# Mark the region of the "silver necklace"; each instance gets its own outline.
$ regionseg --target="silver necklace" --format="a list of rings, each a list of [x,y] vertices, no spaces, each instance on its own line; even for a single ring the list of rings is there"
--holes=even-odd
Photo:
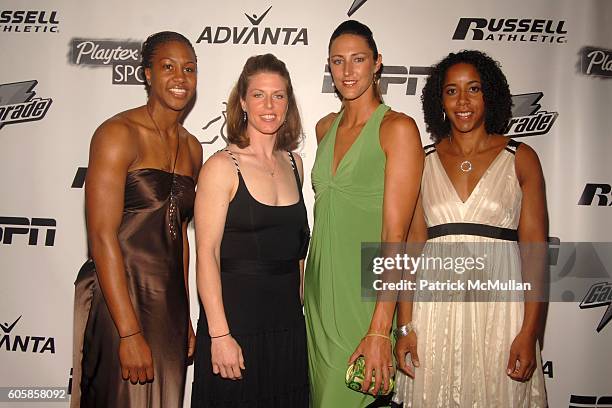
[[[473,165],[471,161],[468,159],[464,160],[463,160],[460,165],[460,170],[464,172],[464,173],[468,173],[473,170]],[[450,143],[452,146],[452,134],[449,138],[450,139]]]

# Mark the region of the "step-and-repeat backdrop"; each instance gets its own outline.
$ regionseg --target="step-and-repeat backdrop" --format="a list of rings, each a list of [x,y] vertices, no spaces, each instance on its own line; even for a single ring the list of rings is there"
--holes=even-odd
[[[184,124],[202,143],[206,157],[226,144],[226,100],[248,56],[270,52],[288,63],[307,135],[301,150],[306,170],[305,195],[311,218],[313,199],[308,172],[313,163],[316,146],[314,125],[320,117],[339,108],[326,67],[328,38],[338,23],[350,17],[368,24],[373,29],[385,67],[380,84],[387,104],[416,118],[424,144],[428,143],[419,98],[430,66],[451,51],[463,49],[482,49],[501,62],[510,84],[515,104],[507,133],[530,145],[539,153],[546,179],[550,220],[551,260],[561,271],[562,278],[576,280],[582,266],[574,254],[563,254],[563,242],[581,242],[588,252],[595,242],[610,242],[612,227],[612,2],[604,0],[569,0],[461,1],[430,0],[186,1],[175,3],[144,1],[1,0],[0,5],[0,54],[3,60],[0,81],[0,368],[0,387],[67,387],[71,372],[73,280],[87,255],[83,189],[90,137],[99,124],[117,112],[143,104],[146,98],[139,60],[142,41],[153,32],[170,29],[182,33],[194,43],[199,65],[197,99]],[[594,286],[563,292],[563,302],[550,302],[543,346],[543,365],[551,407],[598,407],[612,403],[610,352],[612,343],[611,264],[603,260],[589,271]],[[192,249],[192,320],[198,320]],[[190,366],[185,401],[189,400],[192,371]]]

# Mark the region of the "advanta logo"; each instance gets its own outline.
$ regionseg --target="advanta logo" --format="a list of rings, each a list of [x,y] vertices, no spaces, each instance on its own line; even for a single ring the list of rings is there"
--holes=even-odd
[[[35,80],[24,81],[4,84],[0,84],[0,130],[4,125],[9,124],[40,120],[45,116],[52,103],[52,99],[35,98],[36,93],[32,90],[39,82]]]
[[[390,84],[401,85],[406,84],[405,89],[405,95],[416,95],[420,77],[423,80],[430,75],[432,68],[427,66],[402,66],[384,65],[379,82],[379,86],[380,90],[383,95],[387,94],[388,90]],[[322,87],[322,93],[334,93],[335,89],[329,68],[329,65],[325,65]],[[424,86],[424,81],[419,82]]]
[[[515,138],[529,136],[541,135],[549,132],[558,116],[558,112],[548,112],[544,110],[540,110],[541,105],[538,103],[544,94],[540,92],[515,95],[512,96],[513,107],[512,108],[512,117],[508,123],[504,132],[506,136]]]
[[[609,408],[612,404],[612,396],[598,396],[575,395],[571,394],[568,408]]]
[[[567,43],[567,32],[564,28],[565,20],[526,19],[510,18],[460,18],[452,38],[454,40],[463,40],[513,42],[549,43],[560,44]],[[467,38],[470,31],[471,37]]]
[[[141,42],[135,41],[84,39],[76,38],[71,40],[70,45],[70,64],[97,67],[112,67],[112,83],[120,85],[143,85],[145,80],[140,58]]]
[[[22,317],[20,315],[15,321],[8,323],[4,323],[0,324],[3,332],[0,341],[0,351],[14,352],[47,353],[55,354],[55,339],[51,337],[25,335],[16,335],[11,333]]]
[[[612,78],[612,50],[593,47],[583,47],[580,51],[580,72],[585,75],[590,76],[594,76],[604,78]]]
[[[57,15],[57,11],[37,10],[2,10],[0,13],[0,32],[29,33],[47,33],[45,32],[55,33],[59,33],[59,21]]]
[[[39,232],[42,228],[45,231],[44,246],[54,246],[56,231],[56,227],[57,223],[55,219],[45,218],[33,218],[29,219],[24,217],[12,217],[0,216],[0,241],[2,245],[12,245],[14,236],[17,235],[28,235],[28,245],[33,246],[42,245],[42,241],[39,242]]]
[[[589,206],[593,205],[597,206],[604,207],[612,206],[612,186],[609,184],[605,184],[587,183],[579,200],[577,205]],[[596,204],[593,203],[596,196],[597,198]]]
[[[307,28],[287,27],[261,27],[259,26],[264,19],[269,13],[273,6],[271,6],[260,15],[243,13],[252,26],[243,27],[233,26],[205,27],[196,42],[198,43],[205,42],[211,44],[255,44],[288,45],[292,46],[299,45],[308,45],[308,35]]]
[[[597,307],[608,306],[600,322],[597,327],[596,331],[599,332],[612,320],[612,283],[606,282],[600,282],[591,286],[581,303],[579,304],[580,309],[585,309]]]

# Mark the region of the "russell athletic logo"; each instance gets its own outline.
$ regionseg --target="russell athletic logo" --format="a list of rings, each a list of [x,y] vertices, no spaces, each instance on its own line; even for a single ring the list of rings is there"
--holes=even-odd
[[[607,308],[603,316],[596,329],[598,333],[609,323],[612,318],[612,283],[606,282],[600,282],[593,284],[579,305],[580,309],[584,309],[607,306]]]
[[[545,134],[549,132],[558,116],[558,112],[548,112],[541,109],[541,105],[538,103],[544,94],[540,92],[515,95],[512,96],[513,107],[512,108],[512,116],[504,131],[505,135],[511,137],[520,137],[540,135]]]
[[[59,33],[58,11],[38,10],[0,10],[0,33],[12,32],[17,33]]]
[[[46,114],[52,103],[52,98],[43,99],[36,96],[36,92],[32,89],[39,83],[35,80],[24,81],[4,84],[0,84],[0,129],[7,124],[41,120]]]
[[[379,86],[380,90],[383,95],[387,94],[389,85],[396,87],[404,88],[406,95],[417,95],[417,85],[423,86],[426,78],[430,75],[432,68],[427,66],[403,66],[383,65]],[[335,90],[329,67],[326,63],[325,67],[322,86],[322,93],[334,93]]]
[[[579,200],[577,205],[588,206],[594,206],[605,207],[612,206],[612,185],[608,184],[587,183]]]
[[[141,64],[140,52],[142,43],[137,41],[82,39],[77,38],[70,41],[70,47],[69,58],[71,64],[82,66],[99,67],[112,67],[112,83],[119,85],[141,85],[145,83],[144,73]]]
[[[585,47],[580,50],[580,72],[585,75],[590,76],[594,76],[604,78],[612,78],[612,50],[593,47]]]
[[[494,41],[515,43],[520,42],[562,44],[567,43],[567,30],[565,30],[565,20],[528,19],[508,18],[460,18],[452,38],[454,40]]]
[[[11,322],[4,322],[0,324],[2,331],[2,336],[0,340],[0,351],[31,353],[40,353],[38,354],[48,353],[55,354],[55,339],[52,337],[39,336],[16,334],[12,332],[23,316],[19,316],[17,319]]]
[[[271,11],[272,5],[260,14],[243,13],[251,26],[217,26],[219,27],[206,26],[201,33],[196,42],[199,43],[203,42],[211,44],[253,44],[286,45],[290,46],[301,45],[308,45],[308,35],[307,28],[291,27],[282,27],[262,26],[261,24]]]
[[[54,246],[56,231],[56,227],[57,223],[55,219],[47,218],[36,218],[14,217],[0,216],[0,243],[3,245],[11,245],[15,243],[22,244],[26,240],[18,237],[17,242],[13,242],[15,236],[23,235],[27,236],[28,245],[33,246],[39,245],[50,246]],[[42,239],[43,235],[38,233],[44,230],[44,240]]]

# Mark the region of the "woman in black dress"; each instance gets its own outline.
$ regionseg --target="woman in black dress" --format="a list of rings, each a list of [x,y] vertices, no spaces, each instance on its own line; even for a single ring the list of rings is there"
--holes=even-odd
[[[228,124],[229,146],[208,159],[200,172],[195,214],[197,245],[197,282],[201,303],[192,400],[192,407],[278,407],[307,408],[308,402],[307,362],[305,328],[301,299],[303,274],[303,263],[308,236],[307,216],[301,191],[302,162],[299,156],[290,152],[297,147],[302,134],[300,119],[289,75],[284,63],[270,53],[249,58],[230,96],[228,104]]]
[[[142,58],[149,94],[146,105],[119,113],[106,121],[97,129],[92,139],[85,190],[88,239],[91,258],[81,269],[75,283],[73,378],[71,407],[177,407],[182,405],[188,355],[193,353],[195,341],[190,319],[187,287],[188,259],[187,224],[192,214],[195,192],[195,176],[201,168],[202,150],[200,143],[179,124],[186,109],[195,94],[197,64],[194,49],[184,36],[172,32],[162,32],[150,36],[143,45]]]

